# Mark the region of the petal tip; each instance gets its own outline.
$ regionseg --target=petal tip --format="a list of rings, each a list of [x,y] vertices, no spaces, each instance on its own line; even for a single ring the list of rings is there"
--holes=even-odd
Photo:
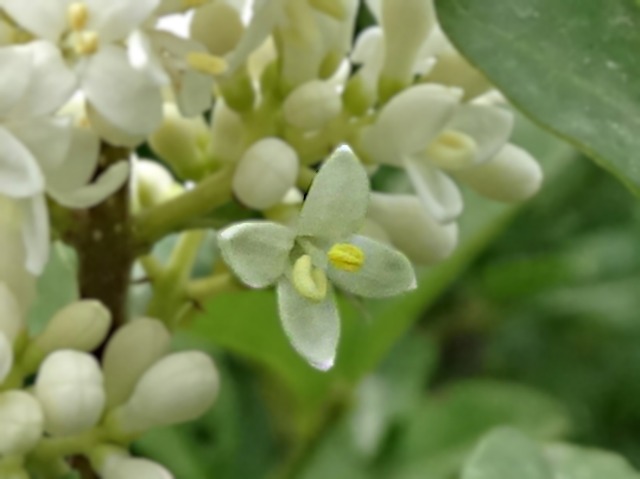
[[[310,365],[316,369],[322,371],[322,372],[326,372],[333,368],[333,367],[335,363],[335,357],[334,359],[333,357],[328,359],[319,361],[311,360],[309,360]]]

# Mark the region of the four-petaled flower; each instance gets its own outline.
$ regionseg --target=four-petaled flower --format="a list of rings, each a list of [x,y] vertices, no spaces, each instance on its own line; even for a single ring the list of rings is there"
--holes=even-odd
[[[408,259],[401,253],[381,243],[356,234],[364,221],[369,197],[369,186],[367,174],[349,147],[340,146],[319,171],[309,191],[296,225],[292,227],[266,221],[246,222],[230,226],[220,233],[219,243],[223,257],[242,281],[251,287],[263,288],[276,283],[280,317],[285,331],[294,348],[315,368],[326,371],[333,366],[340,332],[340,321],[334,297],[333,286],[358,296],[375,298],[392,296],[413,289],[416,284],[414,271]]]

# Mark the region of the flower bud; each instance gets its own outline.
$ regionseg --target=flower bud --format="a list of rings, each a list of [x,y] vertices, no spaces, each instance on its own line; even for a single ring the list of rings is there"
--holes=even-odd
[[[242,203],[254,209],[260,210],[268,208],[278,203],[295,184],[298,174],[299,164],[296,152],[285,142],[277,138],[265,138],[253,144],[244,154],[238,164],[233,179],[233,192]]]
[[[44,418],[40,404],[29,394],[23,391],[8,391],[0,395],[0,456],[21,455],[32,449],[42,438]]]
[[[25,362],[28,368],[32,368],[40,362],[48,354],[60,349],[68,349],[82,351],[91,351],[98,347],[104,340],[111,325],[111,314],[98,300],[81,300],[72,303],[57,312],[49,322],[43,332],[33,340],[25,353]]]
[[[35,385],[35,394],[42,406],[45,417],[45,430],[52,435],[72,435],[91,429],[99,421],[105,405],[105,394],[103,386],[103,377],[98,363],[94,357],[86,353],[68,350],[62,350],[49,355],[43,363],[39,371]]]
[[[102,479],[173,479],[172,475],[169,471],[159,464],[146,459],[133,458],[123,453],[113,453],[102,458],[102,464],[98,469]]]
[[[168,170],[162,165],[155,161],[143,159],[135,159],[134,164],[131,184],[132,188],[132,199],[134,206],[134,211],[149,208],[160,204],[177,196],[183,191],[183,187],[176,181]]]
[[[12,344],[24,326],[20,309],[20,307],[14,295],[6,283],[0,283],[0,333],[3,333],[9,343]]]
[[[455,177],[480,194],[493,200],[505,202],[516,202],[523,201],[534,195],[542,187],[543,173],[541,168],[534,158],[525,150],[512,144],[506,144],[494,158],[485,163],[455,172]]]
[[[213,157],[218,161],[226,163],[233,163],[240,158],[245,147],[245,126],[240,116],[228,106],[222,98],[218,98],[214,106],[211,121],[211,141]]]
[[[122,403],[128,399],[141,376],[159,359],[169,351],[171,336],[166,327],[158,320],[147,318],[138,318],[118,329],[108,343],[102,361],[108,409]]]
[[[200,117],[186,118],[181,115],[175,104],[165,103],[163,121],[159,128],[148,138],[153,151],[171,166],[179,177],[183,179],[199,179],[206,171],[208,167],[207,150],[209,146],[209,130],[204,120]]]
[[[219,387],[219,379],[217,371],[211,359],[205,353],[194,351],[171,354],[157,362],[145,373],[137,384],[132,395],[125,404],[114,410],[107,423],[115,434],[133,434],[145,431],[153,427],[163,426],[190,421],[202,415],[211,406],[217,395]]]
[[[214,55],[222,56],[230,52],[238,43],[244,32],[244,26],[238,10],[225,2],[216,2],[204,6],[200,8],[194,13],[190,28],[190,35],[192,39],[196,40],[206,47],[209,52]]]
[[[312,80],[300,86],[291,92],[283,103],[283,112],[285,120],[291,125],[304,131],[315,131],[321,129],[331,120],[338,116],[342,109],[341,97],[334,85],[326,81]]]
[[[458,238],[458,228],[456,224],[442,225],[427,214],[418,198],[410,195],[394,195],[378,193],[372,193],[368,213],[368,217],[383,227],[394,246],[404,253],[414,262],[420,264],[432,264],[443,260],[451,254],[456,246]]]
[[[13,350],[12,346],[7,337],[1,330],[0,333],[0,384],[4,381],[11,371],[13,364]]]

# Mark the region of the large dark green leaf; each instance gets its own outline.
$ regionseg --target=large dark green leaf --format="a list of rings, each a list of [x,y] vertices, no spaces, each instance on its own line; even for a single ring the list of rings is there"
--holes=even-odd
[[[635,0],[517,0],[500,1],[479,0],[439,0],[437,4],[439,16],[444,29],[453,42],[468,59],[488,76],[516,106],[536,121],[572,142],[575,146],[618,177],[636,193],[640,192],[640,134],[640,89],[637,82],[640,72],[640,6]]]

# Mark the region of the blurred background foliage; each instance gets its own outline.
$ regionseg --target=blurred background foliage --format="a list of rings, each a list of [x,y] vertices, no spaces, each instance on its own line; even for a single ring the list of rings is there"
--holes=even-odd
[[[341,301],[343,332],[337,366],[327,374],[313,370],[293,352],[280,327],[272,291],[241,291],[222,295],[210,301],[177,338],[175,348],[200,348],[214,355],[222,377],[222,392],[216,406],[200,422],[150,433],[136,444],[137,452],[165,463],[179,479],[348,479],[552,479],[636,479],[640,477],[617,456],[557,444],[563,442],[612,451],[640,467],[640,322],[637,317],[640,304],[640,206],[619,182],[562,142],[519,117],[515,140],[539,158],[547,174],[544,189],[535,199],[518,208],[501,206],[468,193],[461,228],[461,244],[455,255],[440,266],[419,271],[420,287],[416,292],[388,301],[362,301],[344,296]],[[60,244],[40,284],[40,299],[31,316],[34,329],[75,294],[73,257]],[[386,170],[373,177],[376,189],[403,190],[404,179]],[[134,310],[148,295],[148,285],[133,288]],[[214,243],[202,255],[197,274],[215,259]],[[172,238],[155,248],[159,257],[169,254]],[[363,11],[359,28],[372,21]]]

